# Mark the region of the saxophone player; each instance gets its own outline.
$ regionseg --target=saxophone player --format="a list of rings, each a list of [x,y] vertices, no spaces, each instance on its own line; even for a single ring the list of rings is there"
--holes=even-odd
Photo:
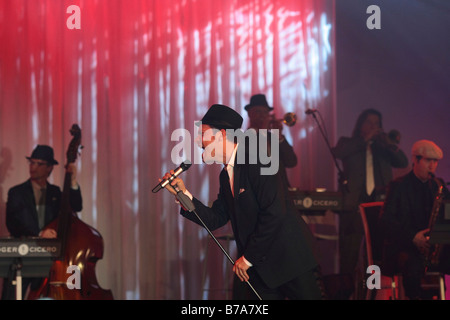
[[[449,198],[450,194],[442,180],[434,178],[438,163],[443,157],[443,152],[433,141],[425,140],[419,140],[412,145],[412,170],[407,174],[394,180],[389,184],[386,198],[381,217],[381,224],[386,236],[385,254],[381,268],[382,273],[389,275],[400,273],[403,279],[403,284],[406,297],[410,299],[423,299],[424,297],[421,291],[421,280],[425,273],[425,259],[430,249],[429,238],[429,221],[433,206],[439,186],[443,184],[443,198]]]

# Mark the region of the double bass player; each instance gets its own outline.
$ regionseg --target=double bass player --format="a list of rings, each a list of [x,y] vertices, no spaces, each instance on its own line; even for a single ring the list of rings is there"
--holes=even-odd
[[[50,223],[57,218],[60,209],[62,193],[60,187],[49,183],[48,179],[52,172],[55,165],[58,165],[58,161],[54,159],[54,153],[53,148],[47,145],[37,145],[30,156],[26,158],[29,164],[29,179],[22,183],[11,188],[8,192],[8,196],[6,208],[6,225],[12,237],[32,237],[53,238],[57,238],[57,230],[50,228],[44,228]],[[66,166],[66,172],[70,173],[71,177],[71,186],[69,194],[70,201],[70,205],[73,211],[78,212],[82,210],[82,199],[81,190],[77,180],[77,172],[75,164],[72,163]],[[2,300],[11,300],[15,298],[15,288],[11,283],[11,279],[4,279],[4,283],[2,293]],[[41,283],[42,278],[24,278],[22,281],[22,291],[24,294],[29,286],[31,290],[38,288]]]

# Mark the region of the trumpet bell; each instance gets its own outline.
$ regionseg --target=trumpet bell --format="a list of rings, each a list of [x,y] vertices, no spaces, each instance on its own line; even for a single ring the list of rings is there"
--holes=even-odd
[[[297,121],[297,117],[295,113],[290,112],[285,114],[282,120],[283,123],[290,127],[291,127],[295,125]]]

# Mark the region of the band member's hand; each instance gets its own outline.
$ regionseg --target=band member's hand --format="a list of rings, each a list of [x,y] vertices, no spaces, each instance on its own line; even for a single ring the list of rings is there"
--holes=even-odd
[[[425,229],[416,233],[416,234],[413,239],[413,242],[418,249],[422,254],[427,254],[429,249],[430,249],[430,245],[428,241],[429,240],[429,236],[426,235],[429,233],[430,229]]]
[[[374,140],[381,144],[382,145],[386,146],[391,143],[390,142],[386,133],[382,132],[380,133],[374,137]]]
[[[77,178],[77,168],[75,164],[76,163],[69,163],[66,167],[66,172],[70,173],[71,175],[71,186],[74,188],[78,187]]]
[[[364,139],[367,143],[367,141],[375,139],[378,136],[383,132],[381,128],[376,128],[372,129],[363,136]]]
[[[278,129],[280,133],[280,135],[283,129],[283,124],[281,120],[279,120],[275,119],[275,115],[271,115],[271,120],[269,124],[269,129]]]
[[[248,264],[244,261],[244,257],[242,256],[236,261],[233,267],[233,272],[238,276],[241,281],[247,281],[249,280],[249,276],[247,272],[248,269],[250,268]]]
[[[171,193],[175,195],[177,194],[176,188],[177,189],[181,191],[184,192],[186,191],[186,188],[182,179],[178,177],[166,185],[165,189],[166,189]],[[171,170],[171,171],[165,174],[163,178],[164,179],[159,179],[159,182],[163,181],[165,179],[170,179],[170,177],[174,174],[174,170]]]
[[[39,235],[41,238],[45,238],[49,239],[56,238],[57,236],[57,232],[53,229],[43,229],[39,234]]]

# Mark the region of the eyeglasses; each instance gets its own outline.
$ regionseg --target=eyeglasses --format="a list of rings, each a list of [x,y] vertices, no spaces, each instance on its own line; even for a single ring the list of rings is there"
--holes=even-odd
[[[46,165],[47,167],[48,165],[48,163],[44,161],[28,160],[30,165],[35,165],[39,167],[42,166]]]

